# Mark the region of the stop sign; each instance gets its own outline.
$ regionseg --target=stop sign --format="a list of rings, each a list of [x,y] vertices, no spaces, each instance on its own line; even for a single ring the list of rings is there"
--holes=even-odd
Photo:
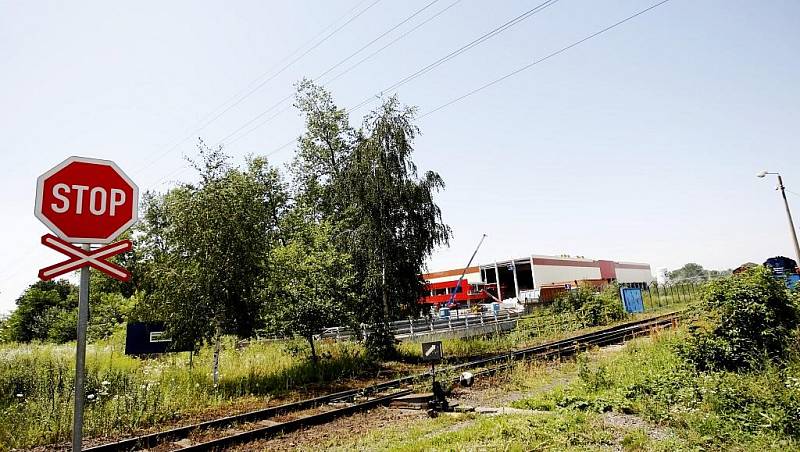
[[[61,238],[71,243],[108,243],[137,221],[138,203],[138,188],[128,176],[112,161],[72,156],[68,158],[39,177],[37,181],[35,216]]]

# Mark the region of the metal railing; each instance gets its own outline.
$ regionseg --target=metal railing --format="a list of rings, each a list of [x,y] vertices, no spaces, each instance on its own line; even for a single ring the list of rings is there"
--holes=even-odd
[[[390,330],[394,336],[400,338],[421,336],[448,331],[454,331],[488,325],[497,325],[516,320],[522,317],[522,312],[507,310],[501,310],[454,316],[443,318],[423,318],[393,321],[389,323]],[[337,340],[364,339],[376,330],[371,326],[362,324],[358,331],[345,327],[333,327],[327,328],[317,337]]]

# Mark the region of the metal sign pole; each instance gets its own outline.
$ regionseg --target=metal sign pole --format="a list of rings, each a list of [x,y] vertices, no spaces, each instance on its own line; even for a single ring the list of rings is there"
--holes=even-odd
[[[74,405],[72,448],[73,452],[77,452],[81,451],[82,445],[82,431],[85,393],[85,363],[88,316],[90,273],[90,267],[87,265],[81,268],[79,296],[76,356],[75,385],[74,396],[75,396]],[[90,244],[84,244],[83,249],[88,252],[90,249]]]
[[[113,244],[108,243],[138,221],[138,187],[113,161],[73,156],[66,159],[37,178],[34,215],[56,235],[47,234],[42,237],[42,244],[68,256],[67,260],[40,270],[38,278],[48,281],[62,274],[81,269],[79,294],[74,389],[74,405],[72,439],[72,451],[81,451],[85,388],[85,368],[87,327],[89,314],[90,266],[114,278],[124,281],[130,280],[131,272],[107,260],[113,256],[130,250],[132,246],[130,239]],[[93,218],[88,219],[84,211],[87,199],[82,190],[92,195],[88,202]],[[89,242],[107,245],[92,251]],[[95,193],[100,195],[100,207],[97,206]],[[83,243],[81,248],[74,243]]]

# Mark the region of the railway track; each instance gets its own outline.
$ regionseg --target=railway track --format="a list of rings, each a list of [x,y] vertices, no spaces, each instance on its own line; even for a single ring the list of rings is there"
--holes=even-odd
[[[158,446],[166,450],[199,451],[221,450],[227,447],[269,437],[304,427],[322,424],[340,417],[388,404],[396,398],[411,393],[411,389],[401,389],[430,376],[428,372],[407,376],[356,389],[348,390],[285,404],[172,429],[87,448],[84,450],[95,452],[119,452],[154,448]],[[618,325],[593,332],[576,335],[568,338],[442,368],[440,372],[460,372],[471,369],[476,377],[489,375],[511,367],[515,361],[534,358],[548,359],[572,355],[590,347],[618,343],[659,328],[674,326],[678,319],[678,312],[672,312],[658,316]],[[282,422],[272,422],[271,418],[327,405],[335,402],[352,401],[359,397],[367,399],[340,408],[332,409]],[[201,442],[189,443],[185,439],[198,432],[229,428],[238,425],[255,423],[255,427]]]

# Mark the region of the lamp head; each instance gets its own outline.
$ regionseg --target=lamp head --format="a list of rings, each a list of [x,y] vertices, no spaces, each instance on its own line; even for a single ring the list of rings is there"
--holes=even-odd
[[[760,178],[764,178],[766,176],[767,172],[768,171],[762,171],[758,173],[757,172],[756,177]]]

